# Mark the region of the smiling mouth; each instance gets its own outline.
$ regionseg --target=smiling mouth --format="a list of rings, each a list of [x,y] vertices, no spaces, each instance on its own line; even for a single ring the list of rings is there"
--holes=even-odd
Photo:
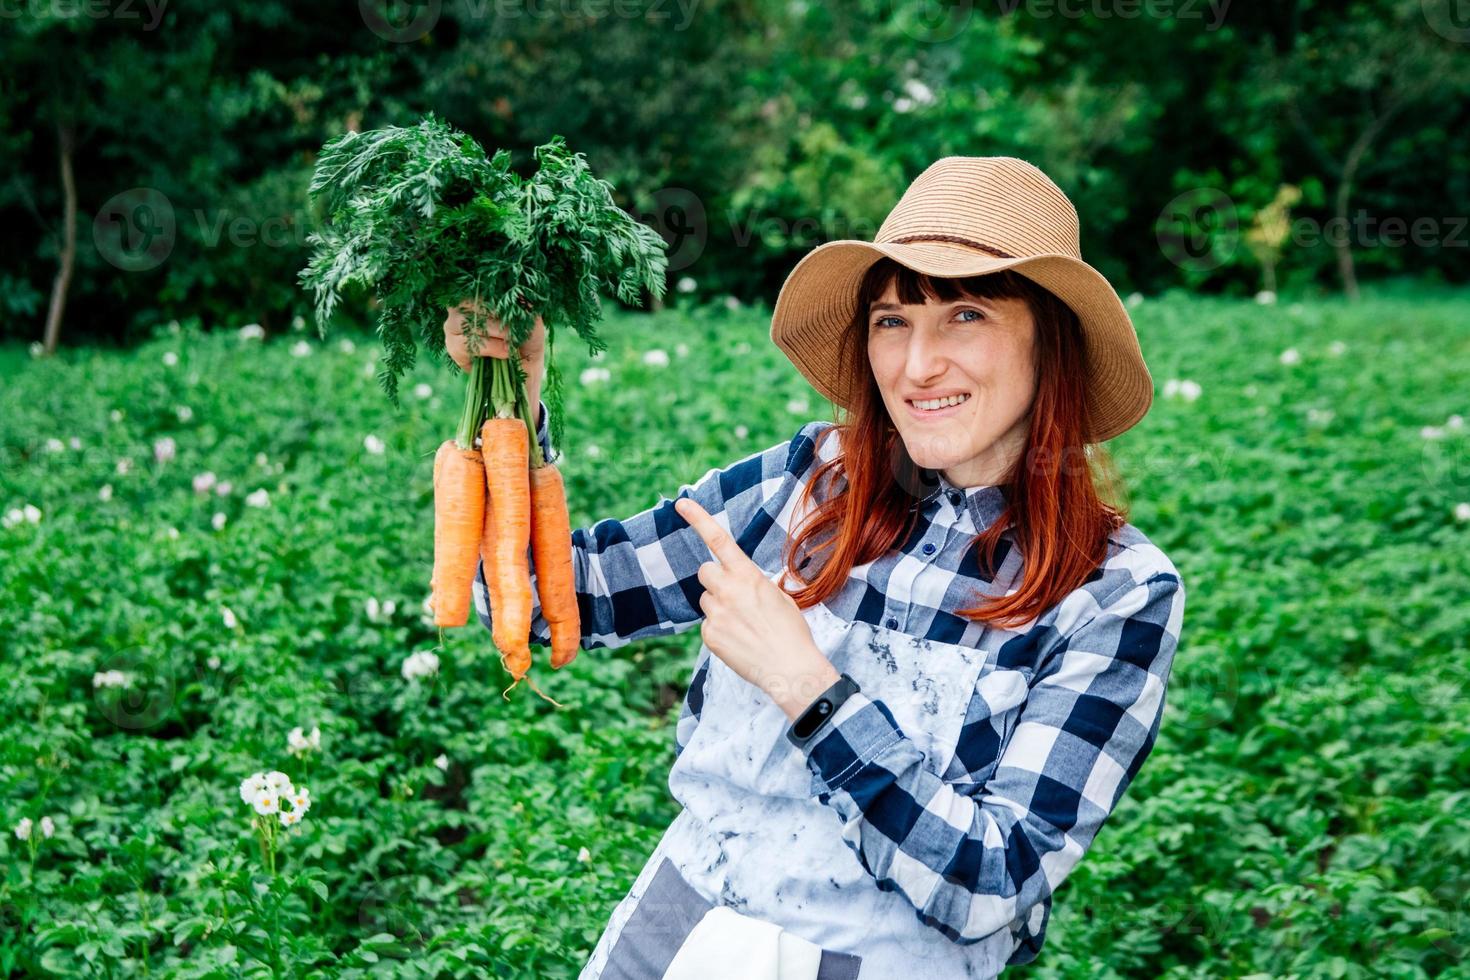
[[[968,394],[939,399],[904,400],[912,413],[919,417],[926,417],[942,415],[950,412],[967,402],[972,397]]]

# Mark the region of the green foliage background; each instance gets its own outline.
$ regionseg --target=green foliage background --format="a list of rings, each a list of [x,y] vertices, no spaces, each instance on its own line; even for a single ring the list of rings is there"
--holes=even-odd
[[[0,616],[7,712],[0,726],[1,869],[0,973],[215,976],[263,973],[278,954],[284,973],[573,977],[677,808],[666,786],[679,703],[689,682],[699,631],[583,653],[554,673],[537,647],[537,681],[565,710],[511,685],[481,624],[449,631],[443,648],[421,609],[431,566],[431,453],[459,404],[461,379],[422,361],[405,380],[402,411],[386,408],[367,345],[319,344],[307,329],[264,344],[184,324],[124,355],[92,349],[34,361],[19,347],[0,348],[0,457],[7,501],[30,501],[43,515],[0,531]],[[1088,855],[1059,891],[1046,950],[1023,974],[1050,977],[1464,977],[1470,948],[1469,615],[1470,526],[1454,509],[1470,500],[1470,433],[1450,422],[1470,387],[1470,304],[1462,293],[1401,284],[1373,288],[1358,306],[1335,300],[1263,306],[1169,294],[1133,310],[1158,381],[1196,380],[1198,399],[1161,396],[1145,422],[1109,445],[1134,496],[1131,518],[1168,552],[1193,587],[1158,746]],[[595,363],[610,379],[571,384],[562,460],[574,528],[641,511],[708,471],[785,439],[825,409],[767,339],[768,310],[680,307],[655,315],[615,315],[605,326],[607,353],[565,350],[569,379]],[[315,804],[281,856],[282,879],[269,892],[236,786],[253,771],[278,767],[311,789]],[[45,813],[58,820],[32,866],[10,825]],[[404,657],[428,648],[442,658],[437,678],[413,685],[399,674]],[[286,753],[288,729],[320,725],[323,748],[299,760]],[[92,686],[93,673],[113,668],[138,676],[126,697]],[[190,487],[202,470],[234,483],[227,497]],[[151,446],[168,436],[178,455],[158,464]],[[263,487],[271,504],[252,508],[242,498]],[[642,359],[654,346],[669,354],[666,368]],[[369,598],[397,607],[372,619]]]
[[[1222,249],[1206,269],[1182,268],[1159,244],[1157,223],[1177,195],[1203,189],[1227,195],[1242,228],[1288,182],[1306,193],[1294,214],[1321,224],[1333,215],[1340,168],[1369,128],[1349,206],[1371,220],[1436,221],[1431,245],[1386,244],[1375,228],[1354,237],[1361,276],[1408,273],[1459,283],[1470,275],[1470,230],[1453,223],[1470,212],[1470,25],[1457,25],[1454,0],[1289,0],[1272,4],[1050,0],[858,0],[831,5],[801,0],[573,0],[521,2],[367,0],[342,6],[223,0],[208,4],[22,4],[0,32],[0,145],[8,164],[0,202],[0,336],[38,340],[63,238],[57,133],[74,133],[79,249],[63,338],[130,342],[168,319],[198,316],[206,330],[258,322],[277,332],[308,309],[294,279],[316,218],[304,196],[316,152],[341,131],[409,124],[431,110],[528,170],[530,149],[559,133],[619,190],[619,204],[651,223],[676,246],[670,277],[693,279],[699,296],[769,301],[799,256],[826,238],[869,237],[908,182],[939,155],[1019,155],[1037,164],[1073,198],[1082,217],[1083,254],[1126,293],[1187,285],[1207,293],[1252,294],[1261,275],[1245,248]],[[1281,288],[1340,288],[1331,248],[1303,243],[1283,255]],[[146,270],[122,271],[115,253],[142,246],[157,227],[168,242],[166,259]],[[116,201],[132,188],[150,188],[167,203],[171,226]],[[1196,231],[1206,237],[1217,231],[1209,214]]]

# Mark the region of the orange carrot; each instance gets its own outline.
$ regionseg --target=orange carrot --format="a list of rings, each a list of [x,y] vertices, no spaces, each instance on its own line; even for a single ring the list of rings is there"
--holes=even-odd
[[[484,479],[494,526],[492,530],[493,565],[486,566],[487,583],[491,574],[497,576],[499,607],[492,607],[492,636],[506,666],[518,682],[529,670],[531,659],[529,647],[532,601],[528,555],[530,540],[530,493],[528,455],[529,442],[525,421],[514,418],[488,418],[481,427],[481,452],[484,463]]]
[[[473,582],[484,520],[484,468],[480,451],[461,449],[453,440],[445,440],[436,453],[434,467],[434,564],[431,579],[431,602],[436,626],[447,627],[464,626],[468,620]]]
[[[531,543],[543,615],[550,627],[552,642],[551,667],[558,669],[575,659],[581,644],[581,631],[571,544],[571,533],[563,480],[555,464],[547,463],[530,470],[532,514],[531,519]]]

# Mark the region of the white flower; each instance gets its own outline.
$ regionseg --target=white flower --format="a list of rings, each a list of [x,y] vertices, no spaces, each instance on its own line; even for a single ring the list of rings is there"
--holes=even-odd
[[[244,326],[239,330],[238,335],[241,340],[260,340],[264,338],[265,334],[264,328],[258,323],[252,323]]]
[[[378,455],[382,455],[386,448],[384,442],[377,436],[373,434],[368,434],[364,439],[364,448],[371,454]]]
[[[173,351],[167,351],[162,356],[162,362],[167,366],[171,367],[177,365],[179,359],[177,353]]]
[[[1421,437],[1425,439],[1439,439],[1444,437],[1444,431],[1442,428],[1435,426],[1426,426],[1420,429]]]
[[[109,415],[112,422],[116,423],[121,422],[124,416],[123,412],[119,409],[114,408],[110,411]]]
[[[25,841],[30,839],[32,828],[32,823],[31,819],[27,817],[23,817],[14,827],[13,831],[16,837],[20,840]]]
[[[309,788],[304,787],[295,789],[294,793],[290,794],[293,808],[297,813],[304,813],[310,809],[312,804]]]
[[[439,657],[431,651],[417,651],[404,660],[401,668],[404,678],[410,680],[435,674],[439,668]]]
[[[294,790],[290,778],[283,772],[274,770],[266,773],[265,778],[266,783],[269,788],[285,796],[293,795]]]
[[[111,500],[113,495],[113,488],[111,484],[105,484],[99,489],[98,494],[99,500],[105,502]]]
[[[166,535],[171,539],[175,540],[180,537],[180,533],[177,527],[170,526],[166,530]]]
[[[320,749],[320,730],[315,725],[308,736],[300,725],[290,731],[287,736],[288,746],[288,751],[295,755],[299,755],[313,749]]]
[[[1136,307],[1144,301],[1144,296],[1140,292],[1134,291],[1129,294],[1125,301],[1126,306],[1131,309]]]
[[[607,381],[610,379],[610,372],[607,368],[597,367],[584,368],[580,373],[580,380],[583,385],[589,385],[596,382]]]
[[[214,530],[218,531],[223,529],[227,521],[227,515],[223,512],[216,512],[212,515],[211,524]]]
[[[788,412],[799,415],[808,412],[808,403],[806,399],[798,397],[787,401],[786,408]]]
[[[38,508],[27,502],[22,510],[24,520],[30,523],[34,524],[38,524],[43,514]]]
[[[262,815],[270,815],[280,812],[280,798],[275,791],[268,787],[258,792],[252,802],[255,811]]]
[[[680,293],[692,293],[697,287],[697,282],[692,277],[684,276],[678,280],[676,288]]]
[[[596,444],[587,444],[584,448],[584,452],[590,457],[599,457],[602,451],[600,446]]]
[[[64,443],[59,439],[53,437],[46,440],[45,447],[48,452],[55,453],[63,452],[66,448]]]
[[[1181,380],[1179,388],[1179,394],[1187,401],[1192,402],[1196,400],[1202,392],[1201,386],[1196,382],[1192,380]]]
[[[577,857],[577,860],[582,863],[586,863],[590,861],[591,855],[589,850],[586,846],[582,846],[579,850]]]
[[[219,481],[214,488],[215,492],[219,497],[228,496],[232,491],[233,484],[229,481]]]
[[[216,485],[217,479],[216,475],[211,471],[207,471],[194,475],[192,482],[193,490],[197,493],[206,493]]]
[[[1263,290],[1257,293],[1254,298],[1256,303],[1263,305],[1268,305],[1275,304],[1277,297],[1275,291]]]
[[[153,453],[156,461],[160,463],[165,463],[175,458],[177,449],[175,441],[170,437],[165,437],[154,442]]]
[[[668,365],[670,361],[668,354],[663,349],[653,349],[643,353],[642,360],[645,365],[662,367]]]
[[[338,342],[338,347],[341,353],[350,355],[355,352],[355,343],[349,338],[343,338]]]
[[[747,438],[749,434],[749,430],[747,426],[740,424],[735,427],[734,432],[735,437],[740,440],[743,440]]]
[[[931,89],[921,81],[910,78],[903,83],[904,90],[914,103],[921,106],[931,104],[935,101],[935,97]]]
[[[735,311],[739,310],[743,305],[739,299],[732,294],[725,296],[724,305],[728,310]]]
[[[48,816],[43,816],[40,822],[41,831],[44,837],[49,839],[54,836],[55,828],[54,821]]]
[[[1173,398],[1179,393],[1180,385],[1179,379],[1170,378],[1165,383],[1163,390],[1163,396],[1166,398]]]
[[[1330,410],[1314,408],[1309,408],[1307,413],[1309,422],[1317,425],[1327,425],[1335,416],[1334,411]]]
[[[115,468],[118,475],[125,475],[130,471],[132,464],[131,459],[125,457],[118,460]]]
[[[176,416],[180,422],[187,422],[191,420],[193,416],[193,412],[191,407],[186,405],[180,405],[175,407],[175,412]]]
[[[1329,353],[1335,356],[1341,356],[1346,352],[1347,346],[1342,340],[1336,340],[1331,343],[1328,348]]]
[[[1301,359],[1299,351],[1294,348],[1290,348],[1283,351],[1279,357],[1280,363],[1284,365],[1291,365],[1299,363]]]
[[[239,789],[239,794],[243,803],[253,803],[258,794],[267,788],[265,773],[261,771],[253,774],[241,782]]]
[[[689,346],[682,342],[676,345],[675,350],[676,355],[680,357],[685,357],[689,354],[690,350]]]
[[[1464,428],[1464,421],[1461,415],[1455,414],[1448,417],[1445,424],[1447,428],[1458,430]]]
[[[28,346],[28,350],[31,357],[36,358],[40,357],[44,352],[44,345],[38,341],[33,341]]]
[[[11,508],[0,520],[0,527],[9,528],[18,525],[24,521],[24,513],[18,508]]]
[[[449,765],[449,761],[446,754],[441,753],[433,760],[433,764],[442,771],[447,772]]]
[[[232,630],[238,627],[238,622],[237,618],[231,609],[227,606],[221,606],[221,617],[225,627]]]
[[[221,658],[217,655],[211,655],[206,662],[210,670],[218,670],[222,663]]]
[[[300,331],[305,329],[306,325],[305,318],[299,314],[293,317],[292,325],[293,330]]]
[[[79,437],[73,436],[69,438],[68,443],[71,449],[76,450],[80,450],[82,447]]]
[[[267,455],[262,452],[258,452],[254,458],[254,462],[257,467],[266,468],[269,461]]]
[[[378,616],[380,607],[379,601],[374,597],[369,597],[365,603],[366,614],[369,620],[376,620]]]
[[[375,376],[376,372],[375,364],[371,359],[364,364],[364,375],[370,377]]]
[[[1455,505],[1454,513],[1457,520],[1462,521],[1470,521],[1470,502],[1463,502]]]
[[[299,358],[309,356],[312,352],[310,344],[305,340],[298,340],[290,349],[291,355]]]
[[[93,674],[93,688],[116,687],[126,687],[130,681],[127,676],[122,670],[113,669]]]
[[[433,393],[432,387],[428,383],[419,382],[413,389],[415,397],[421,400],[425,400],[431,397]]]
[[[893,108],[896,113],[908,113],[914,106],[913,100],[905,96],[897,98],[893,101]]]
[[[302,815],[300,811],[279,811],[278,818],[282,826],[289,827],[299,824]]]
[[[245,501],[248,506],[259,508],[263,508],[268,507],[270,503],[268,490],[265,488],[259,488],[246,496]]]

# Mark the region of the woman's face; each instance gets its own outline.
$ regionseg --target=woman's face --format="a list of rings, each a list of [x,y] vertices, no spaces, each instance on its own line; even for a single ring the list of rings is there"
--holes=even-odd
[[[912,459],[919,466],[943,472],[952,483],[960,487],[1001,483],[1024,448],[1036,386],[1034,378],[1034,319],[1024,299],[969,299],[902,305],[892,284],[872,305],[868,315],[868,358],[884,403]],[[945,408],[923,411],[913,403],[944,399]],[[959,404],[950,404],[952,395],[966,396]]]

